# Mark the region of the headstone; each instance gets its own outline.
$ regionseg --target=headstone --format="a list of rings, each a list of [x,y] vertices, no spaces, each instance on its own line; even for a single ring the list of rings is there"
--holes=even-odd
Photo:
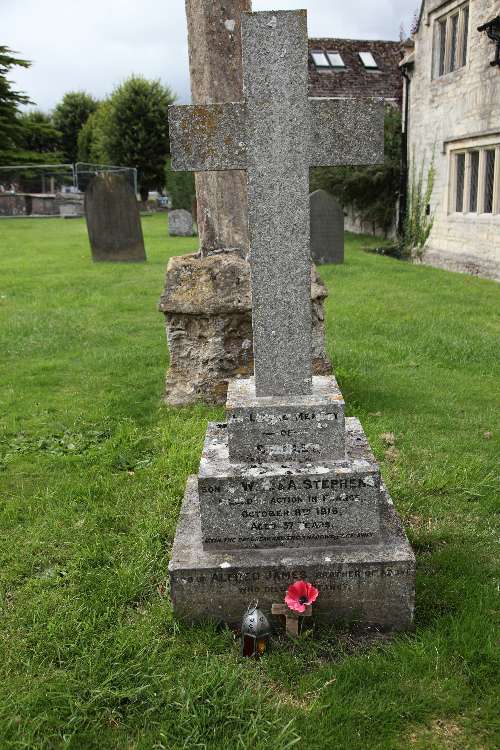
[[[312,261],[317,265],[330,264],[339,264],[344,262],[344,216],[343,209],[335,198],[325,190],[319,189],[310,194],[310,248]]]
[[[378,163],[383,160],[383,104],[373,100],[307,100],[307,28],[305,11],[244,14],[242,26],[245,102],[202,107],[172,107],[169,116],[174,169],[246,169],[248,183],[253,295],[255,378],[231,381],[227,394],[227,423],[209,424],[198,475],[189,478],[169,567],[174,612],[188,621],[211,619],[237,624],[251,599],[259,599],[259,607],[269,616],[292,582],[301,579],[311,582],[321,593],[314,607],[314,618],[330,623],[343,622],[365,628],[405,630],[413,621],[415,559],[358,419],[345,417],[345,404],[334,377],[311,377],[311,348],[308,171],[311,165]]]
[[[59,208],[59,213],[62,218],[78,218],[84,216],[84,200],[83,195],[76,195],[69,193],[61,193],[56,196],[56,201]]]
[[[177,209],[169,211],[168,221],[169,235],[171,236],[190,237],[194,235],[193,221],[192,214],[186,210],[182,209]]]
[[[136,197],[132,188],[124,177],[118,174],[105,173],[93,176],[85,192],[84,207],[93,261],[134,262],[146,261],[146,257],[139,211]]]

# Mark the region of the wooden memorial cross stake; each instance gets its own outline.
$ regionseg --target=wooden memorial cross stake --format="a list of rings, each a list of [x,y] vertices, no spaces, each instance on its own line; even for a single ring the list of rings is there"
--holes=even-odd
[[[246,170],[247,175],[256,396],[306,395],[311,393],[311,323],[309,227],[309,167],[316,166],[374,164],[384,160],[383,100],[308,98],[308,44],[306,11],[242,13],[242,44],[244,101],[203,105],[173,106],[169,108],[170,136],[173,169],[192,171]]]
[[[305,610],[303,613],[299,613],[292,610],[285,604],[281,603],[274,603],[271,610],[272,614],[286,617],[285,618],[286,630],[286,634],[296,637],[299,635],[299,617],[308,617],[312,616],[312,605],[307,605]]]

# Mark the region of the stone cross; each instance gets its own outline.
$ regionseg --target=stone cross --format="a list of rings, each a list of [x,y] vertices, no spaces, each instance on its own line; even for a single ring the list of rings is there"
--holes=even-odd
[[[242,41],[244,102],[170,107],[169,114],[173,169],[193,171],[246,170],[247,175],[256,396],[306,395],[311,393],[311,329],[309,219],[309,167],[314,166],[373,164],[383,160],[383,101],[371,99],[308,99],[308,43],[306,11],[242,13]]]

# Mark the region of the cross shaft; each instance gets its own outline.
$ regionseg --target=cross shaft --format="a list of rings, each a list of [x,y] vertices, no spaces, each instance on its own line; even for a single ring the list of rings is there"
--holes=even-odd
[[[243,13],[242,24],[242,47],[245,102],[235,103],[171,107],[169,113],[173,169],[198,171],[242,169],[247,171],[256,396],[306,395],[311,392],[312,327],[311,322],[309,228],[309,167],[342,164],[373,164],[383,160],[383,102],[371,99],[358,100],[308,99],[307,36],[306,11]]]

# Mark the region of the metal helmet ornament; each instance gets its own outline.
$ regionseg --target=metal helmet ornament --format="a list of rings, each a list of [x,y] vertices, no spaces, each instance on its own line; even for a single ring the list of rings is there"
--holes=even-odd
[[[271,628],[268,619],[258,607],[258,600],[249,605],[243,617],[241,628],[241,655],[245,657],[251,657],[258,658],[269,650],[269,643],[271,632]]]

